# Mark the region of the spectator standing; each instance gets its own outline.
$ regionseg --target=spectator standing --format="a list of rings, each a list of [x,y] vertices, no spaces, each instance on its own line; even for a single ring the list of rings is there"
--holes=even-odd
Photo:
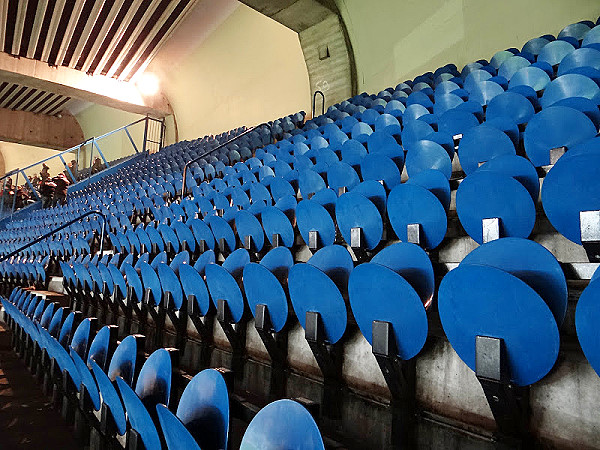
[[[98,157],[96,157],[92,166],[92,174],[94,174],[99,172],[104,169],[103,165],[104,166],[100,158]]]
[[[41,181],[39,177],[36,175],[32,176],[34,177],[28,177],[30,178],[30,182],[32,185],[34,189],[39,190]]]
[[[68,168],[75,179],[78,179],[78,165],[76,160],[70,160],[72,161],[68,164]],[[67,181],[69,178],[67,169],[63,172],[67,178]]]
[[[4,189],[3,196],[4,208],[10,208],[12,207],[13,197],[14,195],[13,182],[11,177],[8,177],[4,183]]]
[[[53,202],[52,201],[53,206],[66,204],[67,191],[67,187],[71,184],[64,173],[60,173],[52,179],[56,186],[55,188]]]
[[[40,173],[40,177],[43,183],[47,178],[48,180],[50,177],[49,172],[49,168],[44,162],[42,165],[42,169]]]
[[[55,190],[57,185],[53,180],[47,177],[41,184],[39,191],[41,197],[42,203],[42,208],[47,208],[52,206],[53,199]]]
[[[20,185],[16,190],[15,210],[23,208],[27,204],[30,197],[25,185]]]

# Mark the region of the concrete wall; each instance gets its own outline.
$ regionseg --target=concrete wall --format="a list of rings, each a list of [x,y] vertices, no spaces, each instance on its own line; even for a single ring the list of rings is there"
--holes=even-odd
[[[360,0],[336,0],[348,30],[356,60],[359,91],[376,93],[385,88],[448,63],[455,63],[460,70],[465,64],[481,58],[489,59],[497,51],[513,46],[519,48],[529,39],[548,33],[557,34],[565,25],[582,20],[595,20],[600,14],[600,3],[595,0],[507,0],[500,3],[487,0],[430,0],[425,2],[417,0],[379,0],[375,2]]]
[[[300,39],[310,76],[311,86],[311,93],[321,89],[325,96],[325,107],[342,101],[352,96],[353,83],[351,61],[340,19],[337,15],[331,14],[327,19],[299,33]],[[321,98],[316,103],[315,116],[320,114]]]
[[[242,4],[231,6],[232,11],[210,35],[195,37],[196,44],[189,43],[188,54],[177,61],[168,55],[159,53],[147,70],[158,74],[163,91],[171,103],[177,124],[180,139],[192,139],[209,134],[216,134],[243,125],[250,126],[302,110],[308,111],[310,107],[310,97],[308,75],[297,33]],[[170,49],[166,47],[161,52],[166,52]]]
[[[261,0],[240,0],[245,4],[291,29],[299,33],[300,41],[309,75],[310,89],[311,93],[319,90],[325,93],[325,107],[342,101],[352,96],[355,89],[356,79],[352,53],[344,26],[333,0],[291,0],[276,2]]]

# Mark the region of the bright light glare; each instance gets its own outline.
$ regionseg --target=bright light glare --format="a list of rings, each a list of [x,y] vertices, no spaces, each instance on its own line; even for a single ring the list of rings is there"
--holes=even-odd
[[[140,78],[136,83],[139,90],[142,95],[149,96],[155,95],[159,90],[159,82],[158,78],[155,74],[151,73],[143,73]]]

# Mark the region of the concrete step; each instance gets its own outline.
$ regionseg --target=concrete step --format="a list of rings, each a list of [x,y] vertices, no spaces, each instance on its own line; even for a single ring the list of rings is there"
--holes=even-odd
[[[58,292],[51,290],[39,290],[31,288],[27,288],[25,289],[35,294],[40,296],[53,302],[58,302],[62,306],[70,306],[70,297],[63,292]]]
[[[0,323],[0,384],[2,392],[0,396],[0,449],[5,450],[27,450],[48,449],[77,450],[83,448],[75,439],[73,431],[61,418],[60,411],[53,410],[48,398],[44,397],[41,389],[22,360],[18,358],[11,347],[10,332],[6,330],[4,325]]]
[[[53,276],[50,279],[49,285],[48,286],[48,290],[54,292],[63,294],[65,293],[63,285],[63,277]]]

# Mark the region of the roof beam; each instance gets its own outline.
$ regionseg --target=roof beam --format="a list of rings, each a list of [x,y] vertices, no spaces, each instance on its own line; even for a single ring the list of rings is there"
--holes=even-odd
[[[75,30],[75,28],[80,17],[85,2],[83,1],[76,2],[74,7],[71,13],[67,27],[61,41],[57,56],[55,61],[56,65],[61,65],[69,46]]]
[[[142,0],[135,0],[127,12],[116,33],[112,38],[109,45],[99,62],[94,71],[94,75],[99,74],[100,73],[115,50],[121,39],[127,39],[125,32],[129,24],[142,4]],[[90,69],[84,68],[85,72]],[[118,6],[114,5],[118,8]]]
[[[17,14],[17,19],[15,24],[15,28],[12,49],[12,54],[19,54],[21,43],[25,18],[28,2],[24,1],[23,2],[19,2]]]
[[[110,9],[107,17],[99,32],[98,37],[94,41],[85,59],[81,68],[82,72],[88,72],[99,50],[115,20],[119,11],[119,7],[122,6],[120,2],[115,2]],[[77,65],[78,61],[73,62],[69,67],[74,67]],[[77,52],[78,56],[81,52]]]
[[[110,77],[114,75],[120,64],[128,53],[131,48],[149,20],[155,11],[161,3],[160,1],[153,1],[149,6],[129,36],[123,35],[122,39],[126,39],[124,47],[121,50],[115,61],[113,62],[106,75]],[[158,23],[153,25],[158,27]],[[104,70],[102,66],[99,70]]]
[[[13,95],[9,100],[9,101],[6,106],[8,108],[13,109],[15,104],[30,91],[31,91],[31,89],[26,87],[22,87],[15,93]]]
[[[42,24],[47,6],[48,4],[48,0],[41,0],[38,2],[38,6],[34,20],[28,47],[26,55],[29,59],[34,57],[41,29]]]
[[[76,119],[70,113],[64,113],[59,117],[33,113],[25,111],[15,111],[8,109],[0,108],[0,141],[14,142],[27,145],[63,150],[73,147],[84,141],[84,136],[81,128]]]
[[[4,49],[5,36],[8,12],[8,1],[1,1],[0,4],[0,49]]]
[[[142,61],[141,60],[146,50],[145,46],[142,51],[138,52],[132,59],[119,78],[129,80],[134,79],[138,74],[142,74],[158,52],[168,40],[173,33],[195,4],[195,1],[189,1],[184,6],[164,35],[158,43]],[[185,0],[179,0],[175,8]],[[164,19],[168,21],[168,16]],[[148,42],[150,45],[151,41]]]
[[[42,90],[131,112],[160,118],[173,113],[170,105],[163,95],[159,94],[149,97],[143,97],[133,83],[118,80],[100,75],[90,76],[80,71],[67,67],[50,67],[47,63],[25,58],[19,58],[0,52],[0,83],[4,81]]]
[[[70,67],[74,67],[78,61],[92,29],[95,25],[99,18],[100,13],[105,4],[105,0],[95,2],[89,17],[81,34],[81,37],[78,42],[74,50],[73,55],[69,64],[67,65]]]
[[[138,57],[144,52],[156,35],[162,26],[164,24],[178,4],[178,1],[170,1],[170,2],[157,21],[152,26],[149,32],[133,55],[130,58],[125,68],[118,76],[119,79],[127,79],[128,69],[136,62]],[[122,53],[121,57],[117,59],[111,71],[106,75],[113,76],[123,63],[125,59],[129,56],[130,48],[127,51]],[[135,43],[139,36],[139,33],[133,41]]]
[[[47,61],[51,51],[63,11],[65,4],[65,0],[57,0],[54,8],[47,35],[45,40],[41,58],[43,61]]]

